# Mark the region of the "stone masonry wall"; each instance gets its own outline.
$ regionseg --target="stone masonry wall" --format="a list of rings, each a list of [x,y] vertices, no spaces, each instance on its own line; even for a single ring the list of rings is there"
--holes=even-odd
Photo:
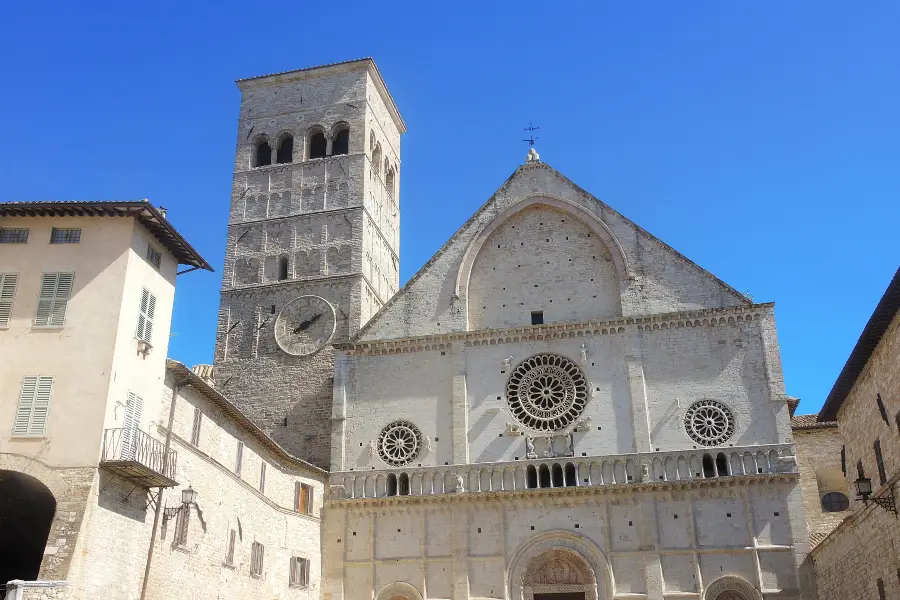
[[[396,192],[387,194],[384,181],[391,170],[397,190],[399,166],[399,132],[374,85],[365,62],[239,83],[242,95],[215,361],[216,380],[241,409],[291,453],[324,467],[329,466],[333,353],[329,347],[307,358],[288,355],[275,345],[273,328],[279,309],[299,295],[321,295],[335,307],[338,325],[332,342],[346,341],[398,288],[399,207]],[[341,127],[350,127],[349,154],[309,159],[309,140],[318,131],[330,140]],[[267,139],[274,149],[287,132],[293,136],[292,162],[253,167],[256,144]],[[287,263],[287,277],[282,279],[281,262]]]
[[[876,495],[896,495],[900,472],[900,361],[900,315],[896,315],[838,412],[839,431],[846,445],[847,488],[853,490],[853,481],[858,477],[857,462],[861,463],[865,476],[871,478]],[[851,600],[878,599],[877,580],[882,579],[888,599],[900,597],[900,580],[897,541],[900,537],[900,519],[878,506],[863,507],[861,502],[853,501],[854,515],[849,518],[816,548],[813,555],[819,582],[821,600]],[[880,441],[887,484],[882,484],[875,457],[874,442]],[[882,416],[877,400],[879,394],[885,407],[886,421]]]
[[[823,509],[822,497],[829,492],[839,492],[849,496],[849,492],[841,469],[841,450],[843,443],[836,426],[826,428],[798,429],[793,430],[800,480],[800,485],[803,492],[805,513],[811,536],[816,539],[828,534],[845,518],[850,515],[851,511],[827,512]]]
[[[508,577],[524,567],[518,564],[528,546],[548,539],[549,547],[574,549],[594,561],[600,599],[629,594],[652,600],[697,594],[721,576],[735,576],[762,590],[765,598],[800,599],[800,587],[811,583],[806,573],[798,577],[798,568],[808,551],[800,488],[792,481],[668,491],[661,484],[654,490],[627,491],[611,494],[571,493],[571,489],[480,494],[474,499],[460,493],[440,501],[404,502],[386,499],[370,506],[350,500],[326,505],[325,538],[328,600],[381,597],[379,592],[394,581],[411,584],[426,598],[465,600],[472,598],[522,598],[520,586],[510,590]]]

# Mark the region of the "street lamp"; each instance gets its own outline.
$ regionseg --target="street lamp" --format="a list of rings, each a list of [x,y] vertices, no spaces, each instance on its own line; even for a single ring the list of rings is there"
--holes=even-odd
[[[867,507],[870,500],[884,509],[897,515],[898,513],[896,506],[892,487],[890,491],[890,496],[882,497],[872,497],[873,492],[873,488],[871,479],[860,475],[858,479],[854,482],[857,490],[857,499],[862,500]]]
[[[182,504],[188,505],[195,504],[198,494],[190,485],[187,489],[182,490]]]
[[[192,505],[196,506],[196,501],[199,493],[190,486],[187,488],[182,490],[182,504],[176,508],[165,508],[164,513],[164,520],[172,519],[177,516],[179,512],[186,509],[189,510]]]

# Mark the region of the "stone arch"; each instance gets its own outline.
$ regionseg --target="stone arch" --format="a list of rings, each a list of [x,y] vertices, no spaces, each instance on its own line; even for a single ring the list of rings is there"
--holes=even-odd
[[[541,194],[526,197],[509,206],[496,216],[473,238],[465,252],[457,273],[456,284],[456,293],[461,298],[465,298],[471,273],[477,256],[486,241],[494,231],[504,224],[509,218],[532,206],[543,205],[569,213],[589,227],[610,250],[621,286],[626,283],[630,277],[623,248],[606,224],[579,204],[557,197]]]
[[[324,158],[327,153],[327,141],[325,135],[325,129],[320,125],[313,125],[307,129],[306,137],[307,159]]]
[[[259,134],[253,138],[251,146],[251,167],[255,168],[262,166],[267,166],[272,164],[272,148],[268,136],[264,134]]]
[[[339,121],[333,125],[331,132],[332,148],[331,155],[343,155],[348,154],[349,148],[350,126],[346,121]]]
[[[275,139],[275,163],[282,164],[293,162],[295,141],[292,131],[285,129],[278,133]]]
[[[758,589],[744,578],[732,575],[728,575],[719,578],[711,582],[705,589],[700,600],[725,600],[720,598],[729,592],[736,593],[740,600],[762,600],[762,596]]]
[[[607,558],[593,542],[581,536],[568,531],[557,530],[543,533],[522,543],[510,557],[508,573],[508,597],[517,600],[533,600],[534,593],[575,592],[584,592],[586,600],[604,600],[612,596],[612,575]],[[567,580],[574,583],[550,583],[550,581]]]
[[[496,298],[500,291],[500,284],[487,274],[514,256],[523,258],[519,267],[526,267],[530,276],[535,277],[533,294],[525,287],[506,288],[505,297],[537,306],[542,311],[545,324],[550,309],[552,322],[616,317],[621,315],[623,293],[630,280],[623,249],[606,224],[579,204],[563,199],[537,194],[525,198],[509,206],[488,222],[473,238],[466,249],[456,273],[455,291],[465,308],[466,329],[488,329],[518,325],[522,316],[484,299]],[[559,303],[552,306],[543,306],[554,299],[554,287],[548,283],[556,278],[542,259],[535,261],[533,253],[518,253],[521,239],[534,244],[543,244],[544,240],[520,238],[517,229],[535,227],[544,230],[546,218],[568,220],[564,227],[568,234],[562,242],[562,233],[548,235],[546,250],[548,266],[554,259],[576,273],[583,298],[596,298],[593,302],[571,303],[572,298],[555,298]],[[586,244],[584,252],[571,253],[578,243]],[[586,242],[577,242],[583,237]]]
[[[375,596],[375,600],[423,600],[423,596],[415,586],[405,582],[393,582],[383,587]]]

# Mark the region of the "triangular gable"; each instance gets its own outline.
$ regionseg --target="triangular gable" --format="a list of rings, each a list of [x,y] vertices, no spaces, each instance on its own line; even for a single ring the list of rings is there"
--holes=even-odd
[[[465,294],[465,276],[486,237],[499,221],[525,207],[537,204],[568,212],[597,231],[609,248],[621,281],[621,316],[632,316],[734,306],[751,303],[746,297],[651,234],[591,195],[545,163],[533,162],[519,167],[496,192],[381,309],[353,338],[366,341],[466,331],[469,327]]]

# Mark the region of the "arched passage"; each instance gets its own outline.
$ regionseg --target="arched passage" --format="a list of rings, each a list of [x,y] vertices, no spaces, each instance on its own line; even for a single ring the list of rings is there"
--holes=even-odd
[[[45,547],[47,542],[56,508],[56,500],[50,490],[38,479],[17,471],[0,470],[0,581],[5,582],[15,579],[34,580],[38,578]]]

